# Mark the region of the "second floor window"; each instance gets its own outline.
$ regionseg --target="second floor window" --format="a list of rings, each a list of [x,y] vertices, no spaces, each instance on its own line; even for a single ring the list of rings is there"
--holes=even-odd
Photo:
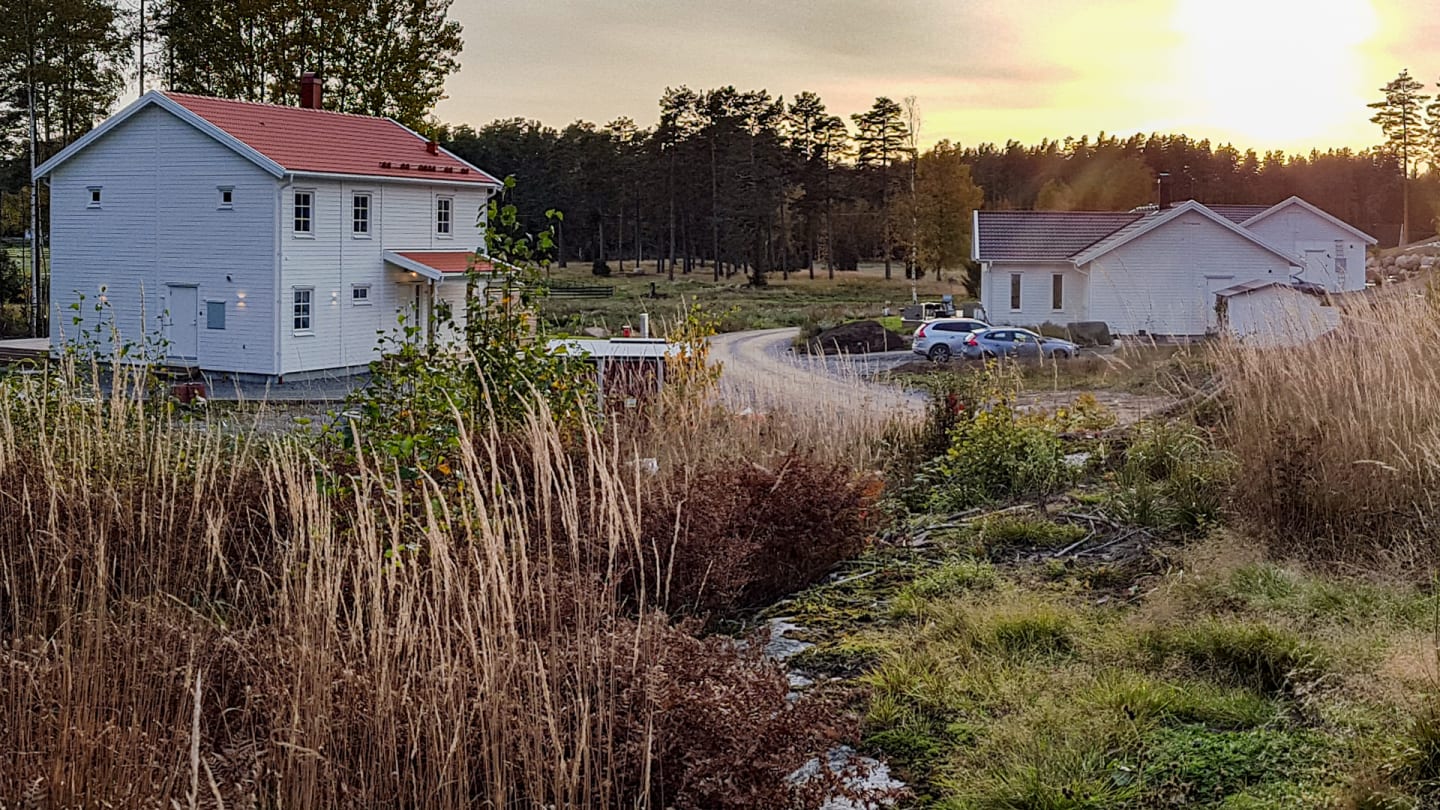
[[[355,194],[352,199],[352,235],[359,237],[366,237],[370,235],[371,211],[371,198],[369,194]]]
[[[436,235],[446,237],[452,235],[452,214],[453,200],[449,197],[438,197],[436,203]]]
[[[295,233],[308,235],[313,232],[313,193],[308,191],[297,191],[294,195],[294,223],[293,228]]]

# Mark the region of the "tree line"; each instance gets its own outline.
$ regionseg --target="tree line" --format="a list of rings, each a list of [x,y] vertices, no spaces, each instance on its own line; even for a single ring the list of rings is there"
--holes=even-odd
[[[441,127],[440,138],[449,149],[494,173],[516,176],[518,203],[537,229],[547,208],[566,213],[557,244],[560,262],[586,261],[600,274],[652,261],[671,278],[705,267],[714,279],[739,273],[762,285],[769,273],[826,272],[854,269],[862,258],[884,262],[886,273],[963,270],[969,249],[968,222],[983,198],[957,148],[945,141],[925,151],[917,149],[913,107],[882,97],[868,110],[845,119],[830,112],[818,95],[806,91],[791,99],[729,86],[700,92],[684,87],[667,89],[660,100],[657,125],[643,129],[626,117],[601,125],[579,120],[560,130],[526,119],[501,120],[482,127]]]
[[[578,120],[561,128],[518,117],[476,126],[438,122],[431,112],[459,61],[463,32],[448,15],[451,0],[342,0],[318,5],[294,0],[156,0],[125,6],[117,0],[12,0],[0,38],[0,236],[14,239],[28,230],[29,163],[44,160],[104,119],[129,84],[276,103],[296,103],[301,72],[320,72],[329,109],[397,117],[496,175],[518,177],[517,204],[537,230],[547,208],[565,212],[557,247],[560,262],[588,262],[598,273],[652,262],[669,276],[699,272],[718,278],[739,274],[760,285],[773,273],[835,274],[867,261],[884,262],[887,276],[968,272],[970,214],[976,207],[1124,210],[1153,201],[1156,176],[1169,174],[1176,198],[1219,203],[1272,203],[1296,193],[1392,243],[1410,229],[1429,230],[1440,203],[1440,108],[1406,72],[1384,87],[1372,115],[1385,140],[1375,147],[1292,154],[1247,150],[1177,134],[1096,135],[1023,143],[921,146],[923,124],[915,99],[878,98],[869,109],[847,116],[834,113],[815,92],[778,97],[763,89],[670,87],[659,99],[655,125],[644,127],[625,117],[602,124]]]

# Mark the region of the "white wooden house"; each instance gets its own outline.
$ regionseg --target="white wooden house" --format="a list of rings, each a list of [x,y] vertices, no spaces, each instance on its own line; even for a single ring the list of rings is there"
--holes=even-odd
[[[376,358],[379,333],[393,332],[402,316],[421,324],[441,301],[463,320],[466,269],[477,265],[487,200],[501,186],[494,178],[391,119],[328,112],[320,109],[319,85],[306,76],[300,108],[150,91],[37,169],[36,176],[50,181],[52,348],[77,339],[81,333],[106,334],[112,322],[122,341],[159,346],[170,362],[213,372],[280,380],[352,371]]]
[[[1250,282],[1309,283],[1333,293],[1356,291],[1364,287],[1364,252],[1375,239],[1294,196],[1273,206],[1207,206],[1191,200],[1172,207],[1122,212],[976,211],[974,219],[973,257],[981,266],[981,302],[991,323],[1006,325],[1103,321],[1118,335],[1199,336],[1218,331],[1217,292]]]

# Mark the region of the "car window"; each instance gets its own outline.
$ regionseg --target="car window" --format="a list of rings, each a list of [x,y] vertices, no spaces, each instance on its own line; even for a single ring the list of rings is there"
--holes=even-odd
[[[934,326],[933,329],[940,332],[954,332],[959,330],[955,324],[949,323],[939,323]]]
[[[999,331],[991,331],[985,335],[986,339],[999,342],[1009,342],[1013,341],[1013,334],[1006,330],[1001,330]]]

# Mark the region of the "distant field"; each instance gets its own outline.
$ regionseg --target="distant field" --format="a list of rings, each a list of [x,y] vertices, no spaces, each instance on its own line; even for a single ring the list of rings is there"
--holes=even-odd
[[[648,261],[640,274],[630,270],[607,277],[592,276],[588,263],[573,262],[569,268],[553,268],[551,280],[561,283],[614,286],[614,297],[605,299],[549,299],[542,305],[543,316],[563,331],[574,332],[589,326],[601,326],[613,331],[628,323],[633,324],[643,311],[661,322],[675,315],[683,304],[698,303],[711,313],[722,315],[722,331],[799,326],[812,321],[831,321],[880,316],[887,305],[896,313],[911,300],[912,284],[903,278],[903,267],[895,264],[891,281],[883,279],[883,264],[863,264],[859,271],[837,272],[833,281],[818,267],[813,281],[806,272],[792,273],[788,282],[778,273],[770,274],[768,287],[755,290],[739,275],[714,281],[712,268],[701,267],[688,276],[678,273],[673,284]],[[914,292],[923,300],[950,293],[958,302],[967,296],[958,277],[940,282],[927,278],[915,283]],[[658,298],[650,298],[653,283]]]

